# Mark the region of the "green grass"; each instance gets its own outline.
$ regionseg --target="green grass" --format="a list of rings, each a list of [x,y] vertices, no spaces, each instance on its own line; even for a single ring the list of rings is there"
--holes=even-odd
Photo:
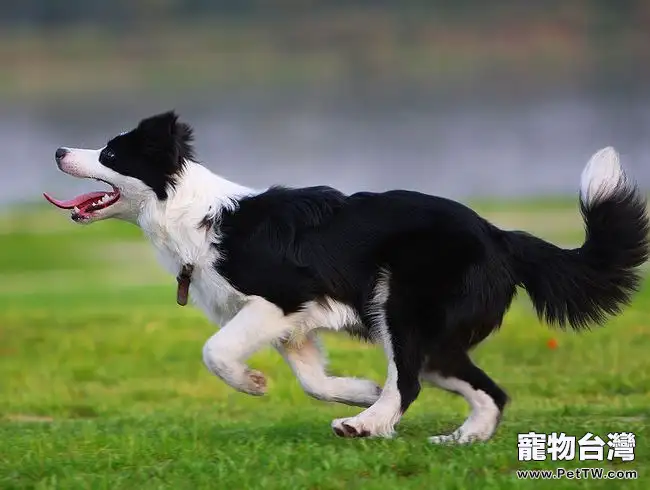
[[[400,424],[394,440],[341,440],[332,434],[328,425],[333,418],[355,414],[359,409],[315,401],[305,396],[279,356],[270,350],[258,353],[249,363],[267,375],[270,393],[262,398],[236,393],[206,371],[201,362],[201,346],[214,329],[196,309],[175,306],[175,280],[158,271],[152,252],[134,227],[118,223],[99,223],[86,228],[73,225],[62,213],[37,207],[10,212],[0,218],[0,488],[201,489],[287,488],[294,489],[397,488],[401,489],[546,487],[647,488],[649,480],[650,332],[650,284],[637,296],[632,307],[602,329],[580,335],[552,331],[538,323],[526,299],[516,301],[501,331],[475,351],[474,359],[507,389],[513,400],[495,437],[488,443],[461,447],[428,445],[427,436],[451,431],[463,421],[468,409],[460,398],[426,387]],[[547,433],[555,431],[581,436],[588,431],[603,436],[612,431],[633,431],[638,438],[634,463],[553,462],[527,463],[517,461],[517,434],[532,431]],[[575,203],[556,200],[552,206],[541,203],[489,203],[478,206],[502,226],[525,228],[562,244],[579,243],[582,228]],[[379,349],[332,335],[326,339],[333,371],[384,380],[385,361]],[[637,468],[639,481],[614,482],[589,480],[519,481],[515,470],[562,467]],[[546,342],[557,338],[558,349],[549,349]]]

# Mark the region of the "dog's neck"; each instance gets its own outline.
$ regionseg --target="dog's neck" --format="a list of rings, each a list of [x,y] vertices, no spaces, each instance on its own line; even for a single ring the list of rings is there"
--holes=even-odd
[[[168,198],[163,201],[153,198],[145,200],[141,206],[137,222],[164,259],[172,273],[184,264],[199,264],[211,258],[210,247],[218,237],[218,231],[212,226],[206,226],[206,223],[213,223],[223,211],[234,209],[238,200],[246,196],[256,194],[253,190],[227,180],[215,174],[202,165],[192,162],[187,162],[183,172],[178,176],[174,186],[170,188]]]

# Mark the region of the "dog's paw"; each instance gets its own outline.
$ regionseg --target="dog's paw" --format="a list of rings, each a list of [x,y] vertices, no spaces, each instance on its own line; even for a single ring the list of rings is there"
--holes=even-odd
[[[259,396],[266,394],[267,388],[267,382],[264,374],[259,371],[251,369],[247,369],[245,373],[246,375],[246,381],[245,392],[252,395]]]
[[[461,434],[453,433],[452,434],[438,435],[432,436],[428,438],[428,441],[433,444],[459,444],[470,441],[461,440],[460,435]]]
[[[335,434],[340,437],[356,438],[361,437],[382,437],[391,438],[394,434],[394,428],[390,425],[378,423],[371,420],[364,420],[364,418],[359,416],[355,417],[337,419],[333,420],[331,425]]]
[[[452,433],[447,435],[437,435],[429,438],[430,442],[436,444],[444,444],[448,443],[465,444],[486,441],[492,437],[497,427],[501,417],[501,413],[496,406],[490,406],[488,405],[481,410],[474,411],[462,425]]]
[[[486,441],[490,439],[493,431],[475,431],[467,430],[462,427],[450,434],[444,435],[438,435],[429,437],[429,442],[433,444],[468,444],[478,442]]]

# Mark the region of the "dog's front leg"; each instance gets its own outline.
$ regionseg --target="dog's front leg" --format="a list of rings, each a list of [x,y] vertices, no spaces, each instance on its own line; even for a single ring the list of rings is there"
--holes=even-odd
[[[203,360],[207,368],[213,373],[235,389],[253,395],[263,395],[266,391],[266,379],[261,372],[250,369],[244,362],[257,350],[286,335],[292,330],[293,326],[284,314],[282,310],[272,303],[260,297],[253,297],[245,305],[233,318],[206,342],[203,348]]]
[[[369,407],[376,402],[382,391],[378,385],[370,380],[347,377],[339,377],[327,375],[325,355],[319,343],[316,332],[310,332],[297,342],[288,341],[277,343],[276,347],[289,365],[307,394],[319,400],[337,402],[357,406]]]

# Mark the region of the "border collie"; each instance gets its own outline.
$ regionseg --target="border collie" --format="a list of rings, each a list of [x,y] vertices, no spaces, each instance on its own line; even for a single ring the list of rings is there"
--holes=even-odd
[[[494,434],[508,399],[506,393],[470,359],[468,351],[499,328],[519,286],[526,290],[540,318],[550,325],[583,330],[621,312],[641,282],[637,268],[648,258],[648,220],[644,196],[624,172],[613,147],[595,153],[581,175],[580,206],[586,229],[585,243],[577,249],[563,249],[525,232],[501,230],[457,201],[403,190],[346,195],[329,187],[251,189],[226,180],[199,164],[194,154],[192,130],[171,111],[142,120],[134,130],[116,136],[100,149],[58,148],[55,155],[57,166],[68,175],[109,183],[113,190],[86,194],[65,202],[44,195],[56,207],[71,210],[72,220],[83,225],[113,217],[137,224],[151,241],[162,263],[178,281],[178,303],[185,304],[188,287],[193,300],[220,329],[203,346],[203,361],[209,370],[235,389],[255,396],[266,393],[265,375],[248,367],[245,361],[258,350],[272,344],[285,359],[308,394],[318,399],[368,407],[357,416],[333,420],[332,429],[341,437],[391,436],[402,415],[418,396],[422,381],[463,396],[472,409],[468,419],[452,434],[431,437],[432,443],[486,441]],[[342,330],[382,345],[389,364],[383,388],[368,380],[329,376],[317,335],[320,329]]]

